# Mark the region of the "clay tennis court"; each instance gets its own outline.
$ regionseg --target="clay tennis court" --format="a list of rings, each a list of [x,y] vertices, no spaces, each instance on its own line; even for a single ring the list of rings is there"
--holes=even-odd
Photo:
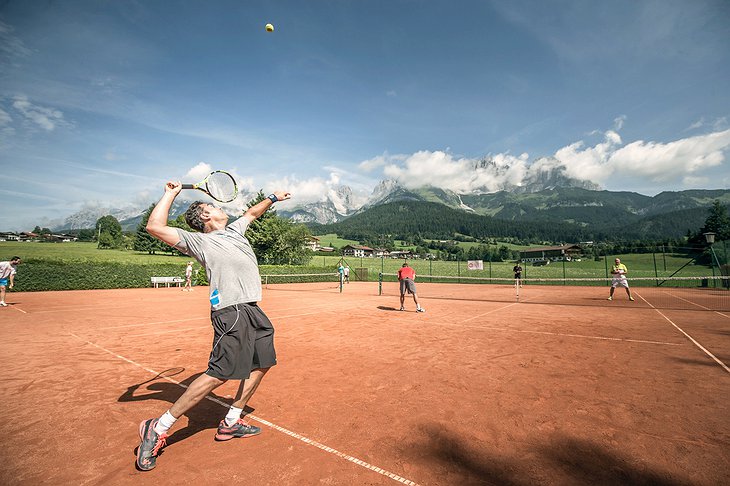
[[[251,401],[248,419],[263,428],[261,436],[218,443],[212,439],[238,383],[227,383],[178,421],[154,470],[144,473],[134,469],[139,421],[161,415],[206,365],[212,339],[206,287],[190,293],[174,288],[22,293],[9,292],[10,307],[0,309],[0,331],[2,484],[152,484],[219,483],[322,485],[356,484],[379,485],[679,484],[716,485],[730,482],[730,312],[724,311],[727,296],[689,291],[678,296],[688,302],[672,306],[673,296],[652,296],[651,289],[635,289],[636,302],[628,302],[620,288],[613,303],[605,300],[607,289],[579,287],[524,289],[516,303],[512,287],[418,283],[426,314],[417,314],[412,300],[406,299],[407,312],[398,312],[397,283],[383,283],[386,295],[378,296],[377,283],[352,282],[341,292],[332,284],[268,285],[261,305],[275,325],[279,364],[272,369]]]

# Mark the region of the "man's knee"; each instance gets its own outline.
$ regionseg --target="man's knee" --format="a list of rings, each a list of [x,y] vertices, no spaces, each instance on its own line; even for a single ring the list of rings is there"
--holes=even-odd
[[[210,391],[224,384],[227,380],[215,377],[207,374],[208,373],[204,373],[195,380],[202,386]]]

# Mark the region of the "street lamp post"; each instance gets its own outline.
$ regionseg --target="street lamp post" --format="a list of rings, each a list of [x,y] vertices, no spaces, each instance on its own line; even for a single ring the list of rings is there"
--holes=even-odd
[[[711,254],[711,265],[713,276],[713,282],[715,277],[714,266],[715,262],[718,266],[718,270],[722,276],[722,269],[719,263],[719,261],[714,251],[713,245],[715,240],[716,233],[712,232],[707,232],[703,234],[709,247]],[[712,262],[714,258],[714,263]]]

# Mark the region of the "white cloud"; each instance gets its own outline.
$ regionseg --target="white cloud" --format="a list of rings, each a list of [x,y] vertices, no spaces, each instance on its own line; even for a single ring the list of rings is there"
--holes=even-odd
[[[64,119],[64,115],[60,110],[44,107],[30,102],[26,96],[21,95],[15,97],[12,104],[13,108],[27,120],[33,124],[47,131],[52,131],[58,126],[69,126],[68,122]]]
[[[287,191],[292,194],[292,198],[290,202],[285,202],[285,204],[294,206],[304,204],[324,201],[331,186],[336,184],[332,178],[326,179],[318,177],[300,180],[294,176],[287,176],[282,178],[270,181],[264,185],[265,192],[283,191]]]
[[[529,175],[561,168],[568,177],[591,181],[613,190],[636,190],[654,187],[658,190],[696,188],[713,182],[726,184],[725,180],[709,174],[713,169],[716,173],[726,160],[727,153],[730,149],[730,130],[721,131],[677,140],[665,143],[639,140],[626,144],[616,130],[606,130],[600,142],[590,145],[583,141],[578,141],[557,150],[553,157],[544,157],[529,163],[528,153],[517,157],[507,154],[494,155],[485,160],[456,157],[445,151],[420,151],[411,155],[379,156],[360,163],[359,168],[366,170],[382,167],[383,175],[410,189],[427,185],[462,193],[468,193],[476,190],[492,192],[524,184]],[[615,120],[616,128],[623,124],[624,116]]]
[[[201,181],[209,174],[213,171],[212,167],[210,164],[203,162],[199,162],[198,164],[191,168],[186,173],[183,178],[183,182],[189,181],[189,183],[196,183]]]
[[[687,131],[694,130],[700,128],[705,125],[705,121],[703,116],[699,120],[693,123],[688,127],[684,130]]]
[[[566,174],[572,177],[580,179],[585,179],[600,183],[612,174],[606,172],[611,169],[607,165],[607,161],[610,155],[621,142],[621,139],[617,132],[610,130],[605,133],[603,142],[591,147],[584,148],[584,141],[579,141],[562,148],[557,151],[554,156],[566,169]]]
[[[527,170],[527,153],[517,157],[507,154],[498,154],[490,158],[486,163],[480,159],[462,158],[456,158],[447,152],[439,151],[420,151],[408,156],[399,156],[391,158],[390,162],[386,164],[383,170],[384,175],[388,178],[396,180],[405,187],[412,188],[428,185],[461,193],[467,193],[476,190],[498,191],[506,185],[517,185],[522,182]]]
[[[323,202],[328,198],[337,204],[342,201],[338,191],[341,187],[341,170],[330,171],[329,178],[316,177],[305,179],[300,179],[295,176],[288,176],[281,178],[272,180],[266,183],[263,188],[265,193],[277,191],[289,191],[292,195],[292,199],[278,203],[277,206],[287,209],[311,203]],[[352,204],[363,204],[367,198],[368,192],[356,189],[354,189],[350,197]]]
[[[243,177],[234,169],[227,170],[235,180],[238,190],[238,195],[236,199],[229,203],[223,203],[222,206],[230,213],[240,214],[247,209],[247,204],[255,195],[259,189],[255,186],[252,177]],[[189,169],[181,179],[183,183],[195,184],[205,179],[214,169],[209,163],[202,161]],[[191,202],[197,200],[208,200],[206,196],[200,191],[194,190],[187,190],[181,192],[177,199],[184,202]]]
[[[583,148],[583,142],[577,142],[557,151],[555,156],[571,176],[604,184],[616,176],[627,180],[646,181],[657,184],[697,187],[701,180],[707,181],[704,171],[722,164],[725,160],[725,154],[730,146],[730,130],[681,139],[666,143],[639,140],[622,146],[620,137],[613,131],[606,132],[604,142],[591,147]]]
[[[382,155],[363,161],[358,164],[358,168],[366,172],[370,172],[378,168],[390,163],[397,162],[401,162],[405,160],[406,156],[400,155],[391,156],[387,152]]]
[[[699,120],[693,123],[683,131],[689,131],[698,129],[704,127],[712,127],[712,130],[717,131],[722,131],[728,127],[728,122],[727,117],[719,117],[713,121],[709,121],[702,117]]]
[[[621,130],[626,119],[626,115],[622,115],[614,119],[614,126],[615,130]]]
[[[682,139],[668,143],[664,143],[637,141],[624,146],[612,153],[607,164],[617,172],[627,175],[631,174],[647,178],[653,182],[660,182],[664,183],[681,181],[687,176],[702,176],[701,171],[722,164],[725,159],[724,153],[730,146],[730,130]]]

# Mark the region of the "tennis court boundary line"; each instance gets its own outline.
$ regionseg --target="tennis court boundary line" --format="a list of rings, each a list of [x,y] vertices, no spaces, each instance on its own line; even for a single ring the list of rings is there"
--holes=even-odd
[[[519,302],[515,302],[489,311],[467,319],[458,324],[440,324],[443,325],[449,325],[457,327],[464,327],[474,329],[493,330],[497,331],[514,332],[548,335],[601,340],[638,343],[645,344],[651,344],[677,346],[682,344],[665,342],[624,338],[617,338],[565,333],[559,333],[547,331],[522,330],[518,329],[493,327],[489,326],[469,325],[464,325],[464,323],[519,304]]]
[[[568,337],[609,341],[659,345],[674,346],[681,346],[681,343],[675,343],[656,341],[625,338],[619,338],[599,336],[583,335],[579,334],[561,333],[546,331],[523,330],[519,329],[493,327],[489,326],[469,325],[441,323],[440,326],[464,327],[471,329],[487,330],[522,333]]]
[[[728,318],[730,318],[730,316],[726,315],[719,311],[711,309],[707,307],[684,298],[677,295],[672,294],[671,292],[667,292],[668,295],[686,302],[699,307],[705,310],[711,311],[714,312],[719,315]]]
[[[297,433],[275,424],[252,414],[246,416],[260,423],[300,441],[352,463],[409,486],[419,486],[419,484],[413,481],[344,453]],[[93,346],[115,357],[155,375],[160,375],[161,373],[146,367],[130,359],[113,352],[97,344],[82,338],[71,332],[71,336],[85,343]],[[220,405],[227,409],[230,405],[207,394],[204,398],[212,402]],[[169,377],[160,377],[183,388],[189,388],[180,382]]]
[[[663,313],[646,300],[646,299],[637,292],[636,291],[636,295],[646,302],[649,306],[657,312],[666,320],[671,324],[700,349],[711,358],[721,366],[726,372],[730,373],[730,368],[726,365],[709,351],[705,348],[697,341],[691,336],[682,329]]]

